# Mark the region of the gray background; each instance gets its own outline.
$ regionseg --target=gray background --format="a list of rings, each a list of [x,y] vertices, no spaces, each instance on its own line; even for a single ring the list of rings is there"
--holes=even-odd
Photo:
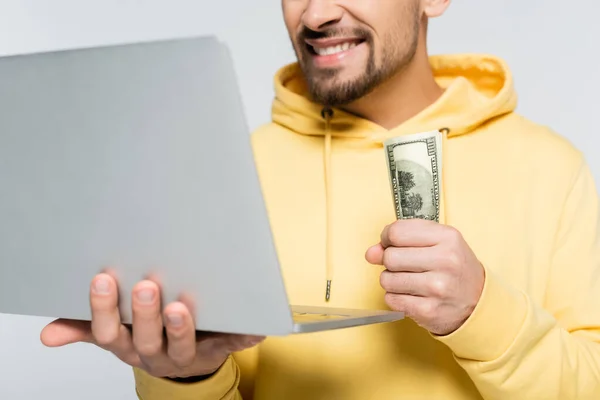
[[[432,21],[429,50],[433,53],[460,52],[482,52],[502,56],[513,70],[520,100],[518,110],[533,120],[551,127],[568,138],[585,153],[596,177],[600,177],[600,161],[597,157],[600,129],[596,120],[599,110],[600,76],[597,72],[600,29],[596,21],[600,5],[592,0],[569,2],[558,0],[505,0],[501,1],[457,0],[443,18]],[[212,33],[227,41],[233,51],[250,128],[269,122],[273,74],[283,64],[293,61],[294,57],[281,19],[280,0],[0,0],[0,54],[10,54]],[[118,400],[135,398],[131,370],[103,351],[87,345],[77,345],[61,349],[46,349],[39,342],[39,331],[49,321],[45,319],[0,315],[0,400],[55,399]]]

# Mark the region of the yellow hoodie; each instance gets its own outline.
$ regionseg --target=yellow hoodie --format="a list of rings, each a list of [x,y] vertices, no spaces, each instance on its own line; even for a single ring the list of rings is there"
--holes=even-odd
[[[442,223],[458,228],[486,268],[486,282],[479,305],[461,329],[446,337],[434,337],[409,320],[393,323],[281,338],[269,338],[258,347],[232,356],[212,378],[195,384],[181,384],[155,378],[135,369],[138,394],[141,400],[214,400],[218,399],[271,400],[460,399],[537,400],[600,399],[600,241],[598,200],[593,178],[580,152],[552,131],[515,114],[516,97],[509,69],[502,61],[489,55],[432,56],[431,61],[438,83],[447,90],[437,102],[392,131],[335,109],[330,116],[306,98],[302,77],[296,64],[284,68],[276,75],[272,122],[253,134],[254,149],[285,280],[292,303],[357,308],[385,308],[384,293],[379,284],[380,269],[365,262],[365,250],[378,241],[382,227],[394,221],[395,215],[382,143],[386,138],[437,129],[444,133]],[[325,282],[332,281],[330,302],[325,302]]]

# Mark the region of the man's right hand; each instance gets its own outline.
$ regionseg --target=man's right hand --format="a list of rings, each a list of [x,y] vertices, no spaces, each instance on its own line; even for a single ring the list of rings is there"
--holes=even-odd
[[[161,310],[160,290],[157,284],[151,281],[142,281],[134,287],[132,295],[132,329],[122,324],[118,307],[118,290],[116,281],[109,274],[100,274],[94,278],[91,286],[90,295],[92,322],[59,319],[46,326],[41,333],[41,342],[48,347],[57,347],[79,342],[91,343],[111,352],[122,361],[133,367],[143,369],[155,377],[174,378],[186,378],[210,375],[216,372],[231,353],[253,347],[263,341],[263,337],[222,334],[216,335],[197,335],[193,318],[186,305],[180,302],[171,303]]]

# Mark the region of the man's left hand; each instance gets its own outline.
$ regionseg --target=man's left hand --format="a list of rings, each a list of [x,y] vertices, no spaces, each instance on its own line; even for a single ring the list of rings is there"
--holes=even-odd
[[[404,312],[406,316],[433,334],[442,336],[450,334],[462,326],[472,313],[480,298],[485,278],[484,269],[457,229],[430,221],[413,219],[411,220],[398,220],[384,229],[381,235],[381,242],[367,250],[366,257],[368,262],[375,265],[382,265],[387,269],[381,273],[380,284],[386,292],[385,299],[391,309]]]

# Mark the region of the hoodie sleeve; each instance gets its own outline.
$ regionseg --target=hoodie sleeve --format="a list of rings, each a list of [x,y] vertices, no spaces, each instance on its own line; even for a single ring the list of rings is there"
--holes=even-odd
[[[480,302],[468,321],[453,334],[437,338],[452,350],[458,363],[466,370],[485,400],[526,399],[544,400],[589,399],[600,399],[600,231],[598,197],[591,172],[583,161],[565,202],[553,252],[545,305],[537,304],[526,294],[508,284],[490,270],[486,271],[486,281]]]
[[[240,369],[231,355],[214,376],[208,379],[197,383],[180,383],[165,379],[153,377],[142,370],[134,368],[134,375],[136,386],[137,397],[142,400],[242,400],[241,394],[238,390],[238,386],[240,382]]]

